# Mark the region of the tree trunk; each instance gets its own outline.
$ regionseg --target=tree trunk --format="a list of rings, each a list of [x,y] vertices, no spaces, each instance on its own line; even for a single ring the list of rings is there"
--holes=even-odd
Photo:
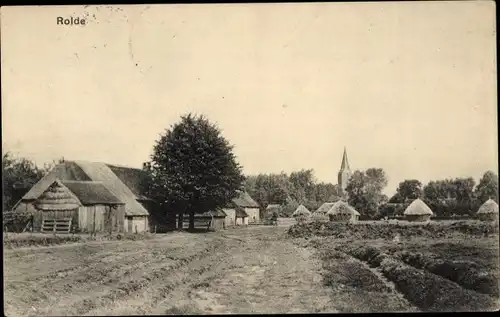
[[[183,228],[183,213],[180,213],[178,217],[178,230],[182,230]]]
[[[192,230],[196,227],[194,225],[195,223],[195,214],[193,210],[191,213],[190,211],[189,227],[190,230]]]

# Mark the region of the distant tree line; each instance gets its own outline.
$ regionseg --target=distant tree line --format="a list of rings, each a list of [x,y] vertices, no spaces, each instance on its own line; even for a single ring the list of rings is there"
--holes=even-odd
[[[289,174],[283,172],[281,173],[260,174],[252,176],[248,176],[245,181],[245,189],[264,210],[270,204],[278,204],[282,206],[281,216],[290,216],[299,205],[302,204],[311,211],[316,210],[323,203],[329,201],[336,201],[342,198],[337,186],[330,183],[318,182],[315,178],[314,173],[312,169],[295,171]]]
[[[437,217],[468,216],[473,215],[481,205],[490,198],[498,203],[498,175],[491,171],[487,171],[483,175],[477,185],[472,177],[464,178],[447,179],[431,181],[424,186],[420,181],[414,179],[401,182],[398,187],[396,194],[389,199],[388,203],[382,208],[381,215],[401,215],[408,204],[416,198],[422,199],[433,211]]]

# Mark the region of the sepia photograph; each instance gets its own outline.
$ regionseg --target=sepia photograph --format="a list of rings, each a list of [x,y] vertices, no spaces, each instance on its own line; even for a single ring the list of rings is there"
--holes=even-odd
[[[455,312],[499,311],[500,293],[496,15],[495,1],[459,1],[169,4],[32,6],[2,6],[0,13],[1,63],[3,280],[5,316],[83,316]]]

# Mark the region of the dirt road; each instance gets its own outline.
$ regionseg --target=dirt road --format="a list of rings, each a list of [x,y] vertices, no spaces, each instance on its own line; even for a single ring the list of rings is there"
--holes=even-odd
[[[173,314],[198,313],[202,314],[225,313],[267,313],[336,312],[330,287],[323,286],[320,260],[313,255],[311,249],[300,247],[284,237],[286,226],[270,227],[256,227],[258,226],[212,233],[193,234],[185,233],[168,234],[149,240],[78,244],[56,247],[7,250],[4,257],[5,311],[6,316],[74,315]]]

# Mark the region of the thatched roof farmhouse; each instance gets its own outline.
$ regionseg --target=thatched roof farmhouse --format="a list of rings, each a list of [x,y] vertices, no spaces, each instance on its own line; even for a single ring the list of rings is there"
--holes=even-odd
[[[420,199],[415,199],[406,209],[404,212],[405,219],[409,221],[417,221],[421,222],[423,221],[427,221],[431,218],[430,217],[434,215],[431,209]]]
[[[131,232],[147,231],[149,227],[148,217],[150,212],[141,204],[149,199],[140,193],[142,170],[93,162],[81,161],[65,161],[57,165],[28,191],[14,207],[14,212],[27,212],[33,214],[33,227],[35,231],[43,230],[42,225],[45,220],[72,219],[72,226],[78,231],[106,231]]]

